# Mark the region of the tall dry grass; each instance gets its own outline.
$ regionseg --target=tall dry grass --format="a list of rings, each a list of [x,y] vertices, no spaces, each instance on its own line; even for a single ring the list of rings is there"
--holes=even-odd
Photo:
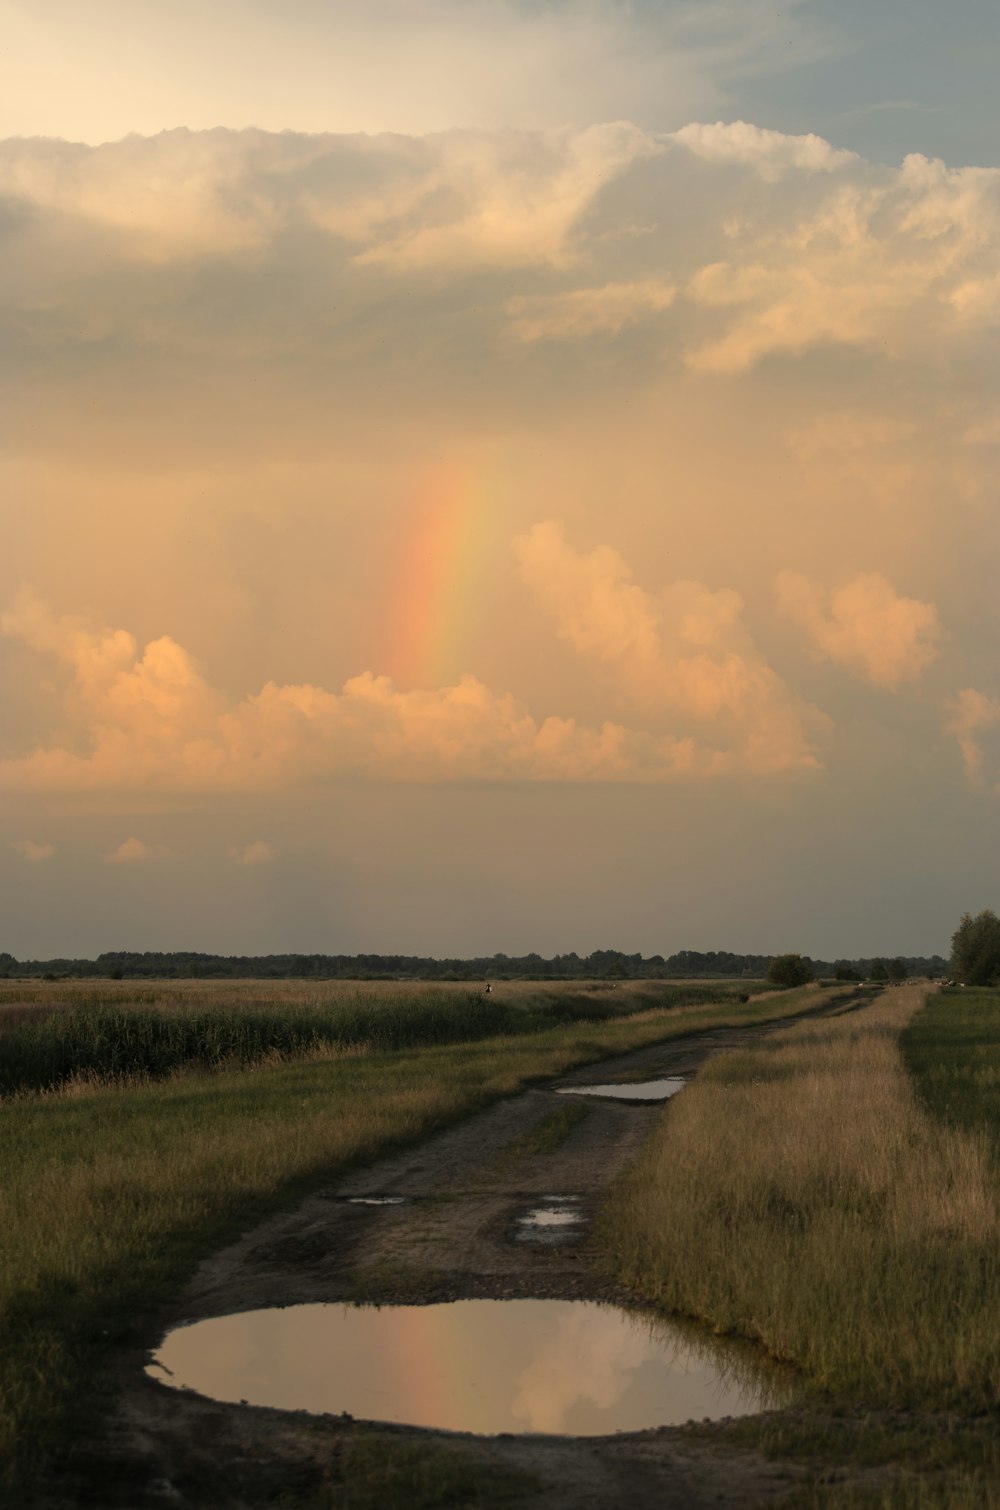
[[[775,1355],[798,1364],[818,1386],[881,1404],[995,1409],[1000,1393],[1000,1192],[985,1133],[941,1124],[921,1106],[900,1058],[899,1035],[924,1000],[925,988],[911,986],[887,993],[879,1004],[846,1017],[798,1025],[752,1048],[715,1059],[668,1108],[653,1139],[614,1195],[603,1230],[607,1252],[625,1281],[663,1306],[760,1341]]]

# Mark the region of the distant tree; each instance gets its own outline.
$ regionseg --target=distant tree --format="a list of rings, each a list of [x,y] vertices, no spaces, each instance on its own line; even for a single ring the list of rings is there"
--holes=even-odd
[[[870,978],[874,981],[884,982],[890,980],[890,967],[888,962],[882,958],[878,958],[871,961]]]
[[[992,985],[1000,982],[1000,920],[992,910],[986,910],[974,917],[968,913],[964,914],[952,940],[952,967],[956,977],[968,985]]]
[[[890,978],[897,981],[906,979],[908,975],[908,967],[905,960],[897,956],[889,962],[889,966]]]
[[[836,968],[835,977],[836,981],[851,982],[859,982],[862,978],[861,973],[856,969],[851,966],[841,965]]]
[[[775,957],[772,961],[767,973],[768,982],[780,988],[790,988],[804,984],[815,978],[811,962],[796,952]]]

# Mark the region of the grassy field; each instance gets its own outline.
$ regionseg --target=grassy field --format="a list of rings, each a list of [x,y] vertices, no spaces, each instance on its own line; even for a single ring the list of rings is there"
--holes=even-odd
[[[1000,1000],[996,993],[944,992],[925,1001],[923,987],[894,990],[863,1013],[796,1026],[749,1049],[715,1059],[667,1110],[654,1138],[616,1191],[603,1230],[608,1253],[621,1278],[665,1308],[703,1319],[719,1331],[745,1334],[799,1367],[814,1392],[815,1412],[792,1424],[742,1423],[730,1435],[780,1453],[818,1458],[831,1447],[830,1408],[865,1414],[834,1432],[845,1462],[907,1463],[909,1474],[881,1475],[867,1488],[814,1487],[796,1504],[965,1506],[1000,1504],[1000,1438],[996,1430],[1000,1385],[1000,1120],[995,1095],[1000,1076]]]
[[[47,990],[38,985],[22,996],[10,988],[0,992],[0,1096],[51,1089],[75,1080],[158,1078],[191,1068],[247,1067],[274,1058],[292,1059],[330,1048],[364,1047],[385,1050],[480,1040],[488,1036],[534,1033],[564,1022],[603,1020],[628,1015],[649,1006],[664,1008],[748,998],[745,987],[630,983],[621,989],[606,984],[554,987],[503,986],[489,992],[429,984],[397,985],[392,990],[340,983],[327,986],[249,982],[242,992],[229,982],[209,986],[169,982],[169,989],[109,984],[110,989],[80,982]]]
[[[711,1025],[766,1020],[822,998],[816,993],[782,993],[744,1003],[729,1001],[698,1005],[658,1007],[650,1003],[677,1000],[668,987],[634,983],[613,993],[614,1011],[633,1015],[574,1020],[574,993],[568,993],[567,1021],[551,1027],[537,1014],[538,1031],[474,1042],[387,1050],[319,1044],[299,1058],[272,1059],[248,1068],[194,1066],[159,1080],[71,1080],[49,1093],[23,1093],[0,1102],[0,1312],[5,1347],[0,1355],[0,1459],[8,1474],[40,1471],[61,1439],[67,1411],[101,1413],[102,1363],[120,1343],[144,1338],[150,1312],[187,1276],[197,1259],[258,1217],[392,1145],[410,1141],[485,1102],[577,1064]],[[28,1004],[41,1024],[96,1007],[93,1001],[47,995]],[[25,1004],[7,1000],[10,1023],[3,1036],[23,1032]],[[169,991],[170,1011],[201,1010],[204,1002]],[[529,1013],[537,991],[532,986],[506,1006]],[[152,1015],[163,1009],[142,990],[137,1009]],[[211,991],[226,992],[229,1011],[242,1010],[228,983]],[[557,993],[547,992],[550,1019],[559,1015]],[[120,993],[111,1006],[120,1011],[133,997]],[[297,1013],[302,1007],[290,991],[284,998]]]

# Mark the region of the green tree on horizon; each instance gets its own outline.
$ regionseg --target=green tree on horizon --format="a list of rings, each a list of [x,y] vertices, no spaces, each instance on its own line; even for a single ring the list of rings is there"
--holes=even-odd
[[[789,953],[775,957],[772,961],[767,974],[768,982],[780,988],[789,988],[802,985],[815,978],[811,960],[797,953]]]
[[[957,978],[967,985],[987,986],[1000,983],[1000,918],[989,908],[974,916],[967,911],[962,917],[952,939],[952,969]]]

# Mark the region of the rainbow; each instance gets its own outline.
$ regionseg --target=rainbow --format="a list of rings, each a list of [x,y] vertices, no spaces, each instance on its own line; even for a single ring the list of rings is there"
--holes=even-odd
[[[375,670],[388,673],[402,690],[440,687],[471,669],[470,660],[486,610],[484,600],[487,569],[495,550],[497,517],[495,480],[484,476],[481,469],[441,466],[425,474],[406,499],[397,550],[393,553],[386,591],[387,606]]]

